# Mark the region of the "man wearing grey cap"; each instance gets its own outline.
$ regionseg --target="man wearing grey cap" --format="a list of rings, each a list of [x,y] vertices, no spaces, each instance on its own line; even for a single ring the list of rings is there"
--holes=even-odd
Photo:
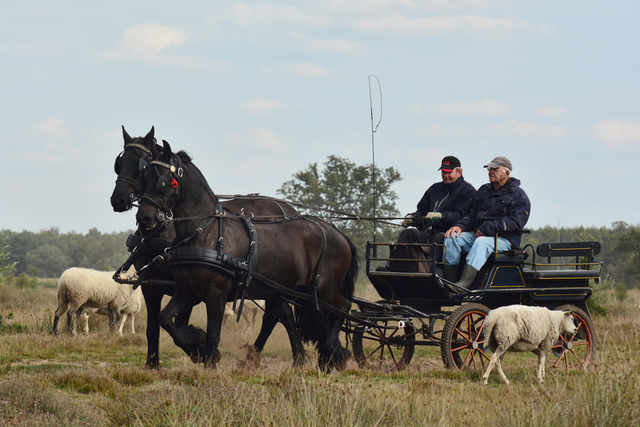
[[[511,177],[512,167],[510,160],[500,155],[484,166],[488,168],[489,182],[478,189],[475,202],[467,215],[459,221],[445,233],[445,264],[459,265],[461,251],[468,251],[466,262],[460,279],[455,285],[468,289],[485,262],[494,251],[501,252],[519,248],[521,237],[521,231],[528,220],[530,213],[530,202],[525,192],[520,186],[520,181]],[[495,237],[498,233],[497,246]]]

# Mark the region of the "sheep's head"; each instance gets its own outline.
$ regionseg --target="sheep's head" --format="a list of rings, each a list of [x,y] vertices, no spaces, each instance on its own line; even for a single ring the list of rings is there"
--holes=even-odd
[[[562,322],[560,326],[560,334],[565,334],[576,335],[577,329],[575,319],[573,315],[573,311],[565,311],[564,316]]]

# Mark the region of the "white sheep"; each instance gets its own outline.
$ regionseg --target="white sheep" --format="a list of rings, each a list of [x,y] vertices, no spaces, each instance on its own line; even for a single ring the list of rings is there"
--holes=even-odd
[[[67,311],[67,325],[71,336],[76,334],[78,318],[85,309],[95,309],[110,316],[110,327],[113,331],[118,321],[123,317],[119,330],[121,335],[125,319],[128,315],[132,316],[139,311],[143,303],[143,296],[140,286],[134,291],[132,285],[120,284],[114,281],[112,277],[114,272],[107,272],[74,267],[64,271],[59,280],[57,289],[58,297],[58,306],[55,313],[53,328],[53,333],[57,335],[57,325],[60,317]],[[127,274],[132,274],[136,271],[132,267]],[[85,327],[86,332],[88,329],[88,322]]]
[[[136,290],[123,309],[120,313],[122,317],[118,331],[119,335],[123,335],[123,329],[128,316],[131,320],[130,325],[131,334],[135,334],[135,316],[140,310],[143,304],[143,298],[142,293]],[[82,316],[85,322],[84,329],[85,334],[89,334],[89,318],[94,314],[109,316],[110,312],[104,309],[87,308],[82,311]]]
[[[250,300],[246,299],[242,311],[242,316],[246,322],[247,326],[253,326],[258,312],[264,310],[264,300]],[[231,302],[226,303],[224,312],[223,316],[223,320],[222,324],[225,325],[227,321],[230,317],[235,320],[239,306],[239,300],[236,304],[236,311],[233,310],[233,303]]]
[[[576,326],[572,312],[553,311],[543,307],[535,307],[519,305],[512,305],[491,310],[484,321],[484,346],[493,352],[492,356],[486,371],[483,376],[483,384],[486,384],[491,370],[496,366],[503,381],[507,384],[510,384],[502,369],[501,361],[506,351],[531,351],[539,356],[537,378],[539,383],[543,385],[544,368],[547,351],[551,348],[558,339],[560,334],[576,335]]]

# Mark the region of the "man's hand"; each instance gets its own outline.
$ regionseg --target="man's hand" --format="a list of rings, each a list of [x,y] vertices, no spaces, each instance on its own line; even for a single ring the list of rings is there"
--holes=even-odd
[[[437,221],[441,219],[442,219],[442,213],[436,212],[428,212],[426,216],[426,218],[431,220],[433,221]]]
[[[406,215],[404,220],[403,220],[402,224],[405,228],[413,224],[413,219],[412,215]]]
[[[485,236],[484,235],[479,229],[475,234],[476,239],[477,238]]]
[[[458,226],[453,226],[455,227],[451,227],[445,234],[445,237],[451,237],[455,236],[456,237],[460,235],[462,231],[462,229]]]

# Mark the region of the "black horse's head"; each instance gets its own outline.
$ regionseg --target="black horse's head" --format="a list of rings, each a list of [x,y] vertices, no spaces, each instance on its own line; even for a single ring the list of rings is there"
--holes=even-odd
[[[123,212],[132,208],[133,202],[140,198],[142,190],[140,180],[141,174],[150,162],[152,157],[152,153],[151,149],[156,146],[153,126],[145,137],[138,137],[134,138],[130,137],[123,125],[124,148],[115,161],[114,170],[117,175],[116,184],[111,197],[111,204],[115,212]]]
[[[179,201],[184,171],[182,165],[181,157],[172,153],[169,143],[163,140],[163,148],[160,153],[155,145],[151,148],[153,161],[149,162],[142,173],[141,180],[143,193],[136,217],[138,223],[142,229],[149,231],[153,230],[161,224],[173,218],[173,206]]]

